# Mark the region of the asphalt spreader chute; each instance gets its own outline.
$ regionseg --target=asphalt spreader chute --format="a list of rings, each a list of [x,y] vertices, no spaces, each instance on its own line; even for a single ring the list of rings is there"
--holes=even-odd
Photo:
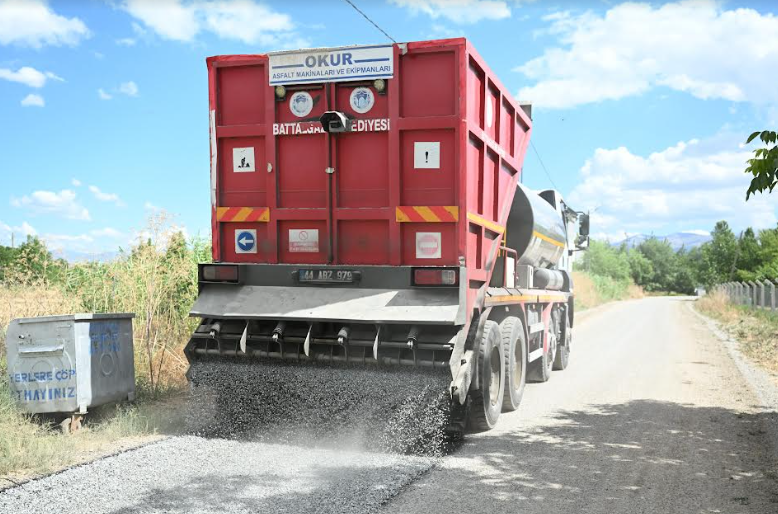
[[[465,411],[452,403],[449,392],[451,381],[450,361],[458,330],[457,326],[349,323],[324,321],[204,319],[184,351],[191,364],[188,376],[192,384],[194,410],[190,420],[194,431],[208,435],[270,438],[274,440],[348,444],[374,450],[430,455],[440,454],[461,438],[465,425]],[[202,293],[195,310],[207,303]]]

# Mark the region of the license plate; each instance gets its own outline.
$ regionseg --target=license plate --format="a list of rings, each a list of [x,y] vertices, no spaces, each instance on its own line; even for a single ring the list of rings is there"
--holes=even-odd
[[[360,277],[359,271],[347,270],[319,269],[300,269],[298,272],[298,281],[302,283],[353,283],[358,281]]]

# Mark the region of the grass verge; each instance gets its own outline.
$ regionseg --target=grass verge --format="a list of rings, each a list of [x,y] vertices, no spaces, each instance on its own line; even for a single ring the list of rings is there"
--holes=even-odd
[[[774,373],[778,373],[778,313],[769,310],[755,309],[743,306],[733,305],[723,293],[715,292],[698,300],[697,307],[699,311],[720,322],[724,330],[739,342],[741,351],[750,359],[757,364]]]
[[[636,298],[640,298],[644,296],[643,290],[630,281],[619,281],[609,277],[589,274],[581,271],[573,271],[573,281],[575,290],[576,310],[583,310],[592,308],[611,301]]]

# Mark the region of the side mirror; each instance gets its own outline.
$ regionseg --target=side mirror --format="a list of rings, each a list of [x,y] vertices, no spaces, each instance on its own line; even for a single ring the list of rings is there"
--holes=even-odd
[[[579,235],[584,237],[589,236],[590,230],[590,215],[587,213],[581,214],[579,224]]]

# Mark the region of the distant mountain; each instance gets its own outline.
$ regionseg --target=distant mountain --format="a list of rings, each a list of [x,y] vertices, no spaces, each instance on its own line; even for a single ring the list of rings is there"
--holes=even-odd
[[[681,248],[690,249],[701,245],[711,240],[711,236],[707,235],[689,232],[679,232],[664,236],[656,236],[641,234],[630,237],[624,240],[612,243],[612,246],[621,246],[624,242],[629,248],[633,248],[652,237],[661,240],[665,240],[669,242],[673,249],[677,251]]]

